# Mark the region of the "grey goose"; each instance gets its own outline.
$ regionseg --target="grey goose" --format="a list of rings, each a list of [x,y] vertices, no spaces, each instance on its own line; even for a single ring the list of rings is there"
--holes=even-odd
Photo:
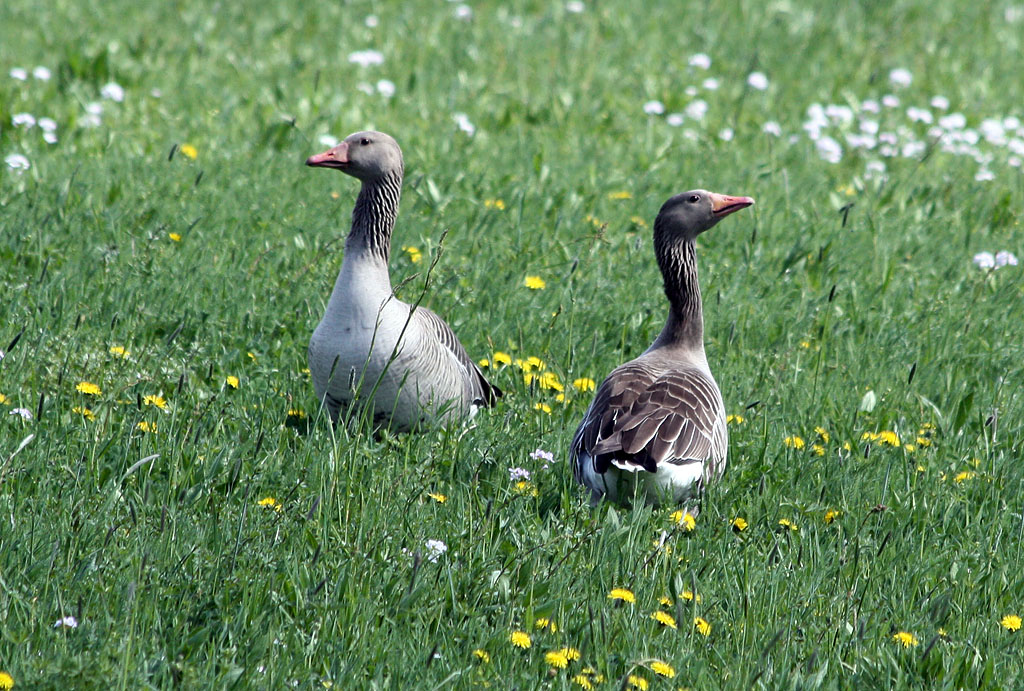
[[[408,431],[427,421],[445,424],[471,417],[479,407],[492,405],[502,392],[487,381],[446,322],[430,309],[401,302],[393,293],[388,266],[392,233],[397,216],[404,171],[402,151],[394,138],[378,131],[355,132],[326,152],[307,158],[306,166],[337,169],[362,181],[361,188],[353,210],[342,265],[321,321],[313,332],[307,355],[316,394],[336,424],[342,411],[354,401],[372,408],[375,424],[387,426],[396,431]]]
[[[697,269],[695,238],[728,215],[753,204],[754,199],[694,190],[671,197],[663,205],[654,223],[654,247],[669,304],[667,321],[659,336],[642,355],[616,368],[599,387],[570,445],[570,456],[576,481],[591,490],[591,502],[594,506],[603,498],[624,503],[636,496],[652,506],[665,502],[681,504],[700,497],[707,483],[718,479],[725,470],[727,453],[726,416],[721,392],[710,370],[704,349],[702,304]]]

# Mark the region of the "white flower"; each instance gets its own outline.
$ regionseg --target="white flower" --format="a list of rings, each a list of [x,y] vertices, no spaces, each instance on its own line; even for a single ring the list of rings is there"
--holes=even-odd
[[[828,104],[824,109],[824,115],[830,120],[839,124],[844,125],[852,123],[854,116],[852,109],[844,105]]]
[[[571,0],[566,3],[566,10],[571,13],[579,14],[585,11],[585,7],[584,3],[578,0]]]
[[[55,144],[58,140],[56,133],[51,131],[47,131],[43,133],[43,140],[49,144]]]
[[[356,84],[356,89],[361,92],[368,95],[373,95],[375,92],[373,85],[364,81],[362,81]]]
[[[36,125],[36,118],[31,113],[18,113],[13,115],[12,116],[12,125],[15,127],[23,127],[29,129]]]
[[[396,93],[396,85],[392,81],[385,79],[381,79],[376,83],[377,92],[386,98],[390,98]]]
[[[547,462],[554,462],[554,457],[553,452],[546,451],[540,448],[538,448],[529,454],[529,457],[534,460],[543,460]]]
[[[666,123],[671,126],[678,127],[684,124],[685,119],[683,114],[679,113],[672,113],[666,116]]]
[[[948,109],[950,104],[949,100],[945,97],[940,95],[936,95],[930,100],[930,104],[934,109],[944,110]]]
[[[901,155],[906,158],[914,158],[920,156],[926,151],[927,147],[925,142],[915,140],[904,143],[901,151]]]
[[[712,63],[711,59],[707,54],[699,53],[690,57],[688,63],[691,66],[706,70],[709,69]]]
[[[731,141],[734,137],[734,131],[730,128],[723,128],[718,135],[719,139],[726,141]]]
[[[960,130],[966,127],[966,117],[960,113],[953,113],[939,118],[938,125],[944,129],[949,131],[956,130]]]
[[[474,136],[476,129],[475,125],[471,122],[465,113],[457,112],[453,114],[453,118],[459,129],[471,137]]]
[[[872,99],[868,99],[861,103],[861,110],[865,112],[874,113],[880,113],[880,106],[878,102]]]
[[[354,63],[364,67],[383,64],[384,58],[382,53],[376,50],[368,49],[369,50],[356,51],[349,54],[348,59],[350,63]]]
[[[437,540],[427,540],[425,544],[427,551],[426,558],[432,562],[437,562],[440,557],[447,551],[448,547],[443,541]]]
[[[933,121],[933,117],[930,111],[912,106],[907,108],[906,114],[911,121],[924,123],[925,124],[931,124]]]
[[[456,7],[455,12],[455,18],[466,21],[470,20],[473,16],[473,12],[471,7],[463,4]]]
[[[1002,146],[1006,144],[1006,133],[1002,121],[991,118],[986,118],[979,126],[982,136],[990,143],[996,146]]]
[[[162,98],[162,91],[158,88],[153,88],[150,92],[151,97],[155,98],[156,99]]]
[[[1018,266],[1018,259],[1013,253],[1003,250],[995,254],[994,263],[996,268],[1004,266]]]
[[[834,139],[828,136],[821,136],[815,143],[819,156],[826,161],[833,164],[840,163],[843,153],[841,145]]]
[[[519,467],[509,468],[510,480],[513,482],[524,480],[530,480],[531,474],[529,470]]]
[[[1021,168],[1024,164],[1024,159],[1017,156],[1010,156],[1007,160],[1008,165],[1014,167]]]
[[[78,120],[78,124],[82,127],[89,128],[99,127],[102,121],[99,115],[87,113]]]
[[[860,121],[859,128],[861,132],[868,134],[877,134],[880,126],[878,121],[866,119]]]
[[[1017,130],[1021,129],[1022,122],[1018,117],[1014,116],[1008,116],[1003,119],[1003,125],[1006,130]]]
[[[93,101],[85,105],[85,109],[87,113],[94,115],[101,115],[103,111],[103,107],[102,103]]]
[[[702,83],[702,88],[709,90],[717,90],[719,87],[719,81],[715,78],[706,78]]]
[[[117,102],[122,102],[125,97],[125,89],[115,82],[109,82],[101,88],[100,94],[103,98]]]
[[[747,84],[751,86],[752,88],[763,91],[767,89],[769,84],[767,76],[761,72],[756,71],[749,74],[747,78]]]
[[[318,143],[328,148],[332,148],[339,143],[338,139],[332,135],[328,134],[323,134],[318,137]]]
[[[5,164],[11,169],[19,172],[27,170],[30,168],[30,163],[27,157],[21,154],[10,154],[5,157]]]
[[[859,134],[850,132],[846,132],[844,136],[845,141],[850,148],[854,148],[873,149],[877,144],[877,140],[873,135],[867,134]]]
[[[985,269],[990,269],[995,268],[995,258],[992,253],[986,251],[980,252],[974,255],[973,261],[978,268]]]
[[[375,15],[371,14],[366,17],[364,21],[365,26],[369,28],[376,28],[379,24],[379,18]]]
[[[9,415],[16,415],[20,416],[24,420],[28,421],[32,420],[34,416],[30,410],[25,408],[15,408],[9,411]]]
[[[890,71],[889,76],[889,80],[894,86],[902,88],[910,85],[913,79],[911,72],[909,70],[902,68],[897,68]]]
[[[686,115],[692,119],[697,120],[702,120],[708,111],[708,106],[707,102],[701,99],[697,99],[690,103],[685,110]]]
[[[21,81],[27,80],[28,74],[27,70],[23,68],[15,67],[10,69],[9,76],[14,79]]]
[[[643,111],[648,114],[655,115],[659,115],[665,113],[665,107],[663,103],[657,100],[652,100],[643,104]]]
[[[38,66],[33,69],[32,74],[35,79],[43,81],[48,81],[51,77],[51,71],[47,68],[43,66]]]
[[[42,117],[37,122],[38,126],[45,132],[52,132],[56,131],[57,127],[57,123],[52,119],[47,117]]]
[[[886,167],[884,162],[875,160],[877,161],[869,161],[865,167],[865,179],[885,179]]]
[[[693,85],[688,85],[684,90],[684,94],[689,97],[695,97],[699,92],[699,88]]]
[[[78,627],[78,622],[74,616],[69,615],[61,618],[57,620],[54,624],[54,628],[69,628],[74,629]]]
[[[976,173],[975,178],[976,181],[981,182],[990,181],[995,179],[995,175],[990,169],[982,168]]]
[[[779,123],[775,121],[766,121],[762,127],[762,132],[776,137],[781,136],[782,132],[781,127]]]
[[[1012,138],[1007,144],[1007,148],[1014,154],[1020,156],[1024,156],[1024,139],[1020,138]]]
[[[900,104],[900,99],[896,96],[891,94],[887,94],[882,97],[881,101],[882,105],[888,108],[897,108]]]

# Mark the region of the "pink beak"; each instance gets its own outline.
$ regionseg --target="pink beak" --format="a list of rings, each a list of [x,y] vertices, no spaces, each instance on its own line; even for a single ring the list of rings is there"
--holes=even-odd
[[[717,218],[721,218],[734,212],[752,205],[755,203],[753,198],[742,196],[732,196],[713,193],[710,193],[713,214]]]
[[[306,165],[312,167],[324,167],[329,168],[344,169],[349,163],[347,142],[344,141],[323,153],[311,156],[306,161]]]

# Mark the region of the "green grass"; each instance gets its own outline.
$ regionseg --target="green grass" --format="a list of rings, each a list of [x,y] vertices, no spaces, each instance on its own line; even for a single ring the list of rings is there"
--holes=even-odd
[[[1021,635],[999,625],[1005,614],[1024,614],[1022,562],[1024,363],[1021,267],[982,272],[970,260],[979,250],[1024,252],[1024,179],[1003,145],[979,141],[995,179],[977,182],[978,162],[933,145],[909,158],[850,149],[839,126],[826,130],[844,146],[840,164],[823,162],[801,126],[811,103],[852,105],[895,92],[902,105],[868,117],[927,142],[927,125],[909,122],[904,110],[942,94],[976,131],[985,118],[1023,117],[1018,90],[1024,31],[1012,3],[872,3],[838,10],[807,3],[663,4],[638,13],[631,3],[588,3],[582,15],[539,1],[473,5],[473,20],[457,21],[448,2],[209,5],[205,3],[13,3],[0,5],[0,155],[25,154],[32,168],[0,173],[0,474],[0,664],[22,688],[301,688],[568,687],[586,665],[615,689],[636,673],[658,688],[1012,688],[1020,683]],[[305,347],[337,273],[356,181],[300,165],[327,132],[340,136],[370,126],[393,133],[406,151],[407,177],[391,267],[407,298],[421,291],[428,262],[441,251],[424,303],[447,317],[474,358],[539,356],[566,386],[566,402],[525,382],[514,364],[490,373],[508,395],[471,428],[375,438],[364,426],[331,430],[319,414],[305,367]],[[727,220],[699,241],[709,357],[730,411],[746,419],[730,428],[730,468],[688,534],[664,510],[589,508],[566,463],[566,446],[590,398],[568,383],[602,376],[650,344],[666,312],[648,233],[654,214],[667,196],[697,186],[756,197],[758,206]],[[718,78],[704,122],[675,127],[641,109],[652,98],[681,113],[706,77]],[[58,121],[58,144],[10,123],[22,111]],[[582,653],[567,671],[550,672],[544,653],[569,645]],[[385,63],[365,68],[347,62],[352,50],[379,49]],[[516,491],[508,468],[530,468],[537,493]],[[677,631],[650,619],[668,595]],[[358,89],[382,79],[395,82],[393,99]],[[889,70],[904,67],[915,77],[903,90],[889,85]],[[122,104],[99,98],[109,80],[127,89]],[[914,451],[863,439],[890,430]],[[616,586],[633,590],[636,603],[616,605],[607,595]],[[86,103],[103,102],[100,127],[86,127]],[[452,113],[464,112],[478,129],[472,138],[457,129]],[[644,668],[655,658],[675,667],[670,681]],[[745,85],[753,69],[769,76],[767,92]],[[556,454],[549,470],[528,456],[537,447]],[[529,651],[509,644],[516,629],[534,636]],[[713,58],[708,72],[686,66],[698,51]],[[425,541],[442,540],[448,551],[431,563]],[[886,162],[886,179],[865,175],[871,160]],[[413,265],[402,245],[420,247],[425,261]],[[892,636],[903,630],[920,642],[905,649]],[[525,275],[542,276],[546,289],[525,289]],[[761,133],[767,120],[780,122],[782,138]],[[707,638],[692,627],[697,615],[712,624]],[[35,64],[53,71],[49,82],[31,77]],[[81,381],[98,384],[100,396],[77,392]],[[26,82],[7,77],[12,66],[29,69]],[[77,617],[77,629],[53,628],[66,615]],[[141,401],[162,394],[165,411]],[[929,423],[929,447],[915,440]]]

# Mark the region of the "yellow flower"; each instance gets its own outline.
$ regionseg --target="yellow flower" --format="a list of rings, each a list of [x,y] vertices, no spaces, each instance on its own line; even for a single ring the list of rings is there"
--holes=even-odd
[[[522,631],[512,631],[509,639],[512,645],[521,649],[528,649],[533,645],[529,635]]]
[[[815,431],[824,443],[828,443],[830,440],[830,435],[827,430],[819,426],[815,426]]]
[[[593,684],[587,675],[581,673],[574,676],[571,681],[575,684],[588,691],[595,689]]]
[[[744,531],[748,527],[748,523],[745,519],[741,517],[736,517],[731,524],[734,531],[740,532]]]
[[[613,588],[608,595],[608,599],[623,601],[629,603],[635,603],[635,596],[633,592],[625,588]]]
[[[283,507],[273,496],[268,496],[258,501],[259,506],[274,510],[279,513],[283,511]]]
[[[918,464],[916,467],[916,471],[919,473],[923,473],[927,471],[926,470],[925,466]]]
[[[799,529],[793,522],[785,518],[783,518],[778,521],[779,526],[785,529],[787,528],[790,530],[795,531]]]
[[[287,417],[291,418],[302,419],[306,417],[305,411],[298,409],[289,409],[287,412]]]
[[[90,409],[86,407],[76,406],[72,408],[71,412],[78,414],[90,421],[95,421],[95,416],[94,412]]]
[[[584,377],[573,380],[572,384],[574,388],[581,392],[591,391],[595,390],[596,384],[593,379]]]
[[[447,500],[447,496],[443,494],[439,493],[428,493],[427,496],[432,499],[439,503],[444,504]]]
[[[75,386],[77,391],[87,395],[101,395],[102,393],[101,388],[97,385],[86,381],[82,381]]]
[[[506,210],[506,204],[503,200],[499,198],[500,199],[486,199],[484,203],[485,207],[489,209]]]
[[[676,675],[674,668],[665,662],[658,660],[651,662],[650,669],[661,677],[672,678]]]
[[[141,421],[137,423],[136,428],[144,433],[148,433],[157,434],[157,426],[153,423],[146,421]]]
[[[805,448],[805,441],[801,437],[797,436],[788,436],[783,440],[786,447],[790,448],[794,448],[797,450],[801,450]]]
[[[664,626],[674,629],[677,629],[677,624],[672,614],[659,610],[652,613],[651,617],[656,621]]]
[[[580,651],[576,648],[572,647],[567,647],[560,649],[560,653],[566,657],[570,661],[577,661],[580,659],[581,655]]]
[[[1021,628],[1022,622],[1022,618],[1018,615],[1012,614],[1008,614],[1001,619],[1000,624],[1006,629],[1012,632],[1016,632]]]
[[[537,487],[531,482],[525,480],[521,480],[515,483],[514,487],[517,493],[523,495],[527,495],[537,497],[539,493]]]
[[[565,390],[559,379],[557,373],[550,371],[546,371],[536,378],[540,387],[543,389],[554,390],[560,392]],[[528,379],[526,383],[530,383],[530,377],[534,377],[536,375],[528,374],[525,375]]]
[[[745,420],[744,416],[737,414],[729,414],[726,418],[727,424],[744,424]]]
[[[542,402],[538,402],[533,406],[535,410],[540,410],[549,415],[552,411],[551,407],[547,404]]]
[[[143,397],[143,405],[152,405],[161,409],[165,409],[167,406],[166,400],[162,396],[156,395],[147,395]]]
[[[493,360],[495,364],[510,365],[512,361],[511,357],[506,353],[500,351],[496,351],[493,355]]]
[[[226,384],[232,388],[238,389],[240,382],[237,376],[230,375],[226,377]]]
[[[710,623],[706,620],[700,617],[694,617],[694,625],[697,631],[702,635],[706,637],[710,635],[711,629]]]
[[[659,600],[659,604],[666,607],[671,607],[674,603],[670,597],[666,596],[662,596]]]
[[[940,627],[937,631],[938,636],[945,641],[949,641],[951,639],[948,633],[944,628]]]
[[[913,445],[909,444],[904,444],[904,450],[909,453],[913,453],[916,449],[917,448]]]
[[[180,150],[182,154],[191,159],[194,160],[197,158],[198,154],[196,147],[188,143],[184,143],[186,144],[181,145]]]
[[[9,398],[5,395],[1,393],[0,394],[0,404],[6,405],[10,405]]]
[[[839,510],[830,509],[825,512],[824,517],[824,522],[827,524],[831,524],[840,514]]]
[[[557,624],[549,618],[545,617],[538,617],[534,623],[536,628],[541,629],[549,629],[552,633],[557,632],[558,628]]]
[[[402,246],[402,251],[406,252],[409,258],[412,263],[419,263],[422,258],[422,253],[417,247],[413,246]]]
[[[887,444],[894,447],[901,447],[901,442],[899,436],[893,431],[886,430],[879,433],[879,442],[882,444]]]
[[[962,471],[954,477],[954,481],[958,484],[962,483],[967,480],[973,479],[977,475],[972,471]]]
[[[917,445],[923,448],[931,447],[932,443],[931,439],[923,436],[918,436],[915,441]]]
[[[683,527],[686,532],[690,532],[694,530],[696,526],[696,522],[694,516],[687,511],[680,518],[679,522]]]
[[[639,691],[647,691],[649,687],[649,683],[648,680],[637,675],[629,675],[627,679],[627,687],[632,688],[639,689]]]
[[[131,353],[125,347],[116,345],[109,348],[109,353],[117,357],[125,358],[129,357]]]
[[[562,651],[550,651],[545,654],[545,662],[553,668],[564,669],[568,666],[569,661]]]
[[[13,678],[8,672],[4,671],[0,671],[0,690],[8,691],[14,687],[15,683]]]
[[[524,284],[528,289],[535,290],[543,289],[546,287],[546,283],[540,276],[532,275],[527,275],[524,280]]]
[[[893,634],[892,639],[896,642],[900,644],[905,648],[916,646],[919,644],[919,640],[912,633],[901,631]]]
[[[642,217],[634,215],[630,217],[630,221],[639,227],[645,228],[647,227],[647,223]]]
[[[680,594],[680,596],[683,600],[697,602],[701,602],[701,595],[696,595],[690,590],[683,590]]]
[[[813,453],[818,456],[824,456],[826,452],[824,447],[820,444],[814,443],[811,448]]]
[[[490,663],[491,659],[490,655],[486,650],[480,649],[476,649],[471,652],[480,662],[486,664]]]
[[[182,238],[180,234],[172,232],[168,236],[170,240],[176,243],[180,242]]]
[[[877,441],[880,437],[879,433],[867,432],[863,432],[861,439],[864,441]]]
[[[624,191],[616,191],[608,194],[608,198],[611,200],[624,200],[632,198],[632,194],[628,191],[622,190]]]
[[[483,358],[478,361],[478,366],[482,368],[489,368],[490,366],[490,362],[487,358]]]
[[[810,342],[806,340],[802,340],[799,344],[801,348],[805,349],[809,349],[811,347],[811,343]]]

